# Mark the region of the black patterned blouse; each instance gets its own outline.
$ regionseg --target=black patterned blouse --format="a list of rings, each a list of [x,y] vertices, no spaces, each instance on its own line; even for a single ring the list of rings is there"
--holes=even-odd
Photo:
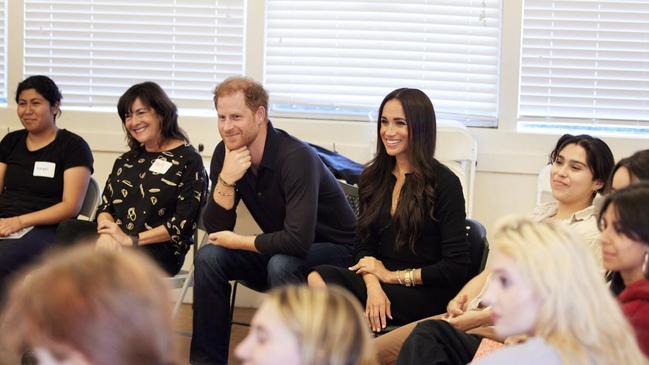
[[[101,204],[98,208],[98,214],[103,212],[110,213],[123,231],[130,236],[163,225],[171,237],[170,243],[173,247],[175,255],[185,255],[193,241],[193,234],[196,228],[197,219],[206,196],[207,184],[206,172],[201,157],[191,145],[184,145],[162,152],[148,152],[143,148],[129,151],[117,158],[104,188]]]

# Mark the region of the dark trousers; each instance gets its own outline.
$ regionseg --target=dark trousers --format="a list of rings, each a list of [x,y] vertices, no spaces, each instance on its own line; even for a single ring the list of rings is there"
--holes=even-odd
[[[8,283],[12,274],[24,267],[40,256],[44,251],[54,243],[55,239],[55,226],[40,226],[34,228],[22,237],[18,239],[0,239],[0,304],[5,296]]]
[[[280,254],[269,256],[248,251],[227,249],[220,246],[209,244],[199,249],[195,261],[194,281],[193,330],[190,353],[190,362],[194,365],[206,365],[227,364],[230,326],[230,308],[229,301],[231,289],[229,280],[243,280],[255,290],[264,290],[284,284],[295,283],[304,283],[306,273],[311,267],[325,263],[345,267],[352,264],[352,246],[329,243],[313,243],[307,257],[303,258]]]
[[[412,332],[403,345],[396,362],[396,365],[417,365],[421,364],[436,365],[464,365],[469,363],[473,358],[483,337],[476,335],[471,335],[457,329],[444,320],[427,320],[419,323]]]
[[[97,222],[84,221],[75,219],[71,219],[60,223],[56,233],[56,240],[59,245],[72,245],[83,241],[94,243],[98,239],[97,228]],[[175,255],[172,248],[168,242],[144,245],[137,247],[157,263],[168,275],[173,276],[179,272],[184,262],[184,255]]]
[[[433,285],[422,285],[407,287],[402,285],[381,283],[381,287],[391,302],[390,306],[393,319],[388,319],[388,325],[402,325],[445,312],[447,303],[455,294],[457,290]],[[367,297],[367,289],[362,276],[345,268],[322,265],[314,268],[328,285],[338,285],[351,292],[360,302],[362,307],[366,307]]]

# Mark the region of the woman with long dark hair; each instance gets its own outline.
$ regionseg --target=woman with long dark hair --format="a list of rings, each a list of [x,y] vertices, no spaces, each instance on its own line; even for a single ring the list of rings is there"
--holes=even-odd
[[[490,310],[481,304],[481,298],[490,272],[488,268],[467,283],[448,304],[445,315],[432,317],[428,320],[403,326],[375,340],[380,363],[406,365],[435,361],[447,364],[465,364],[473,358],[483,338],[503,341],[491,331],[493,323]],[[580,242],[588,247],[599,263],[602,252],[597,242],[600,233],[597,227],[597,211],[593,204],[596,195],[606,189],[606,181],[613,165],[613,156],[607,144],[600,139],[589,135],[574,135],[566,134],[559,138],[549,156],[551,185],[554,201],[540,205],[535,209],[533,217],[534,221],[554,221],[563,225],[576,234]]]
[[[464,200],[459,179],[446,167],[434,158],[436,139],[436,126],[435,113],[430,99],[420,90],[403,88],[392,92],[385,97],[379,109],[378,137],[376,157],[369,163],[361,176],[359,185],[360,213],[358,224],[358,241],[355,248],[356,264],[348,269],[326,266],[318,266],[309,275],[309,284],[315,286],[334,284],[348,288],[365,306],[365,312],[374,331],[379,331],[389,323],[402,324],[444,311],[446,303],[459,290],[466,280],[469,257],[468,244],[466,240]]]
[[[603,256],[603,264],[606,269],[612,272],[619,279],[613,281],[619,283],[616,289],[622,291],[618,296],[623,310],[634,329],[640,346],[645,354],[649,356],[649,279],[649,224],[649,182],[640,182],[620,190],[608,196],[602,205],[599,220],[602,233],[600,239]]]

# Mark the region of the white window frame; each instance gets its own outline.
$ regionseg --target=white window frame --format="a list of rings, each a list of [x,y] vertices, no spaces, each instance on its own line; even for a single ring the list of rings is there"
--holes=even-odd
[[[155,81],[163,87],[180,108],[205,112],[212,107],[210,92],[216,84],[229,75],[243,73],[245,38],[245,1],[211,2],[205,1],[190,3],[170,1],[160,5],[150,1],[134,1],[131,9],[117,2],[96,1],[75,5],[73,1],[62,1],[53,5],[50,0],[31,0],[30,13],[25,13],[24,46],[24,68],[26,75],[45,74],[53,77],[67,98],[64,107],[90,111],[101,110],[113,111],[118,98],[130,85],[147,80]],[[216,15],[211,18],[205,11]],[[24,0],[24,9],[29,1]]]
[[[516,136],[532,133],[554,136],[563,132],[559,130],[540,130],[531,132],[527,130],[519,130],[518,121],[518,99],[522,18],[523,0],[505,0],[503,3],[500,74],[499,84],[498,127],[494,129],[472,128],[472,133],[480,138],[497,136],[506,134],[505,143],[498,144],[505,147]],[[5,106],[0,105],[0,124],[18,126],[15,116],[15,105],[13,92],[17,84],[23,79],[22,60],[22,46],[23,0],[10,0],[7,5],[8,21],[8,31],[10,35],[7,39],[7,48],[9,52],[7,56],[7,102]],[[244,68],[244,74],[258,80],[263,79],[264,55],[265,2],[261,0],[248,0],[246,4],[246,20]],[[104,113],[94,111],[83,114],[84,118],[102,119]],[[181,110],[181,115],[207,116],[211,118],[215,112],[192,114]],[[308,125],[310,117],[305,116],[300,120]],[[332,121],[345,122],[339,118],[332,118]],[[598,132],[605,135],[607,131]]]
[[[8,97],[7,78],[7,44],[8,26],[7,7],[8,0],[0,0],[0,104],[5,104]]]
[[[529,70],[526,74],[522,69],[526,64],[525,60],[520,61],[521,78],[527,77],[526,90],[518,90],[525,93],[518,98],[518,130],[551,130],[571,133],[606,131],[613,134],[628,135],[649,135],[649,119],[636,118],[643,106],[637,105],[644,99],[641,94],[635,93],[640,97],[631,110],[638,114],[625,116],[619,113],[610,116],[606,114],[607,109],[622,108],[626,103],[621,93],[625,92],[620,82],[613,79],[608,80],[603,87],[597,84],[597,80],[586,72],[581,77],[577,68],[573,78],[564,76],[573,64],[568,55],[576,54],[578,46],[584,48],[583,53],[602,53],[602,65],[597,65],[597,59],[584,59],[580,62],[593,67],[604,74],[624,73],[620,67],[608,61],[614,59],[615,51],[635,40],[639,46],[638,38],[624,39],[616,39],[614,34],[626,29],[618,16],[612,26],[604,24],[601,30],[604,38],[600,41],[599,34],[601,28],[579,27],[579,23],[567,24],[563,19],[567,16],[581,17],[581,13],[574,9],[582,9],[595,15],[600,14],[600,5],[605,22],[611,19],[610,14],[619,11],[615,1],[567,2],[557,1],[556,11],[550,2],[540,1],[538,5],[530,4],[529,28],[522,27],[522,37],[529,32],[529,38],[523,38],[521,43],[521,53],[528,46],[532,54],[548,55],[549,61],[543,62],[542,56],[527,58]],[[542,109],[543,96],[550,98],[554,101],[548,104],[549,115],[540,115],[539,110]],[[554,29],[539,27],[548,24],[550,18],[554,23],[554,11],[558,12],[555,36]],[[557,44],[547,43],[549,38],[540,38],[538,34],[548,34],[550,40],[557,39]],[[623,14],[638,22],[640,15]],[[576,36],[584,39],[583,46],[575,41]],[[544,70],[548,75],[545,83],[541,83]],[[581,88],[584,94],[573,93],[575,88]],[[592,104],[577,101],[582,97]],[[584,113],[573,114],[579,109],[583,109]],[[588,93],[597,94],[594,98],[589,98]],[[527,103],[523,104],[523,97],[527,97]],[[615,92],[610,92],[609,87],[614,87]],[[637,38],[638,34],[635,29],[633,33]],[[523,12],[521,22],[525,21]],[[566,104],[559,106],[558,101]],[[646,8],[646,4],[637,4]],[[637,58],[637,62],[642,63],[641,59]]]
[[[282,100],[277,104],[273,103],[272,87],[268,86],[271,91],[271,100],[270,111],[273,116],[285,118],[308,119],[330,119],[360,121],[375,121],[377,117],[377,111],[381,98],[378,98],[375,106],[338,106],[334,107],[323,105],[311,105],[298,102],[294,105]],[[497,127],[499,111],[499,95],[498,91],[500,79],[495,82],[495,94],[494,116],[474,114],[467,115],[443,110],[443,108],[438,108],[436,102],[436,112],[438,119],[456,121],[470,126],[489,127]],[[502,48],[502,40],[498,39],[500,46],[497,57],[496,65],[497,73],[496,78],[500,78],[500,55]],[[272,42],[276,42],[278,36],[273,37],[267,30],[266,37],[272,37],[266,41],[267,51]],[[500,38],[502,38],[502,3],[501,1],[500,18]],[[433,48],[437,45],[434,40],[429,43],[423,40],[418,40]],[[450,4],[441,3],[432,5],[443,7]],[[434,92],[440,91],[432,87],[427,91]],[[408,86],[409,80],[403,80],[404,86]],[[432,79],[432,82],[440,82],[441,80]],[[388,87],[386,93],[394,88]],[[479,63],[475,67],[483,67]],[[413,4],[418,6],[427,4]],[[344,53],[347,49],[341,49]],[[387,5],[376,5],[380,7]],[[363,87],[370,87],[368,84]],[[268,73],[263,76],[268,77]],[[306,9],[311,8],[307,5]],[[348,41],[345,37],[344,41]]]

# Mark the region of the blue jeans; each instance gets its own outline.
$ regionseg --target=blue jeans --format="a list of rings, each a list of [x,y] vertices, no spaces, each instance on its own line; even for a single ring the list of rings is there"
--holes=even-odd
[[[329,243],[313,243],[307,256],[303,258],[280,254],[269,256],[247,251],[227,249],[219,246],[209,244],[198,250],[195,262],[194,282],[193,331],[190,352],[190,362],[195,365],[206,365],[227,364],[230,331],[229,300],[231,291],[230,280],[243,280],[255,290],[264,290],[284,284],[295,283],[304,283],[307,272],[312,267],[323,264],[329,264],[348,268],[352,263],[352,246]]]

